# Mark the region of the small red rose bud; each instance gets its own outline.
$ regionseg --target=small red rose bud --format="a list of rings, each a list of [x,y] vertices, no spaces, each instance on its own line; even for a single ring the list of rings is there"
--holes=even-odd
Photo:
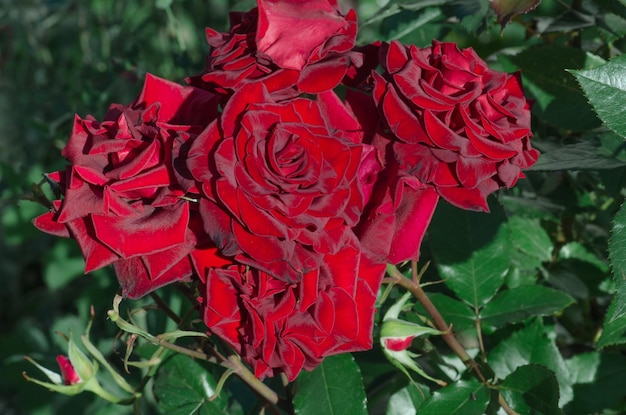
[[[63,355],[58,355],[56,359],[58,364],[60,368],[64,383],[67,385],[71,385],[76,384],[81,382],[81,379],[75,370],[69,359]]]
[[[394,338],[390,337],[383,339],[384,347],[388,350],[398,352],[406,350],[410,345],[415,336],[410,336],[402,338]]]

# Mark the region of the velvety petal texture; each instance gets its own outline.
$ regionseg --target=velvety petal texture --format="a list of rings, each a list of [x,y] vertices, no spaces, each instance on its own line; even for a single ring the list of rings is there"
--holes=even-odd
[[[276,0],[258,0],[258,7],[246,13],[231,13],[231,26],[228,33],[220,33],[212,29],[206,31],[207,41],[211,48],[204,73],[188,78],[190,84],[215,92],[227,98],[244,84],[254,82],[262,83],[268,91],[278,96],[295,96],[302,92],[317,93],[329,90],[337,86],[350,69],[362,66],[363,54],[353,49],[357,32],[356,14],[352,9],[344,16],[335,0],[292,1]]]
[[[326,254],[320,267],[307,273],[299,282],[286,282],[254,268],[237,265],[219,269],[210,269],[206,278],[205,295],[202,300],[204,318],[211,333],[218,335],[234,348],[253,369],[256,376],[260,378],[285,373],[290,381],[294,380],[302,369],[311,370],[321,363],[324,357],[339,353],[365,350],[371,348],[375,298],[385,269],[385,264],[373,264],[361,254],[356,239],[350,239],[334,254]]]
[[[101,123],[91,117],[75,118],[72,134],[62,154],[70,163],[66,170],[54,175],[64,197],[54,203],[53,210],[35,219],[34,224],[44,232],[76,238],[85,258],[85,271],[89,272],[113,263],[124,294],[133,299],[164,285],[178,280],[189,280],[192,274],[192,265],[189,255],[197,243],[196,232],[190,228],[192,215],[198,215],[197,210],[191,209],[184,197],[185,192],[177,182],[173,161],[173,149],[175,141],[184,142],[193,138],[217,115],[218,97],[201,89],[179,85],[148,74],[141,92],[134,102],[126,106],[112,104]]]
[[[471,48],[460,50],[456,44],[434,41],[431,47],[420,49],[394,41],[381,48],[380,60],[386,72],[380,75],[374,72],[374,99],[393,137],[393,154],[401,169],[425,184],[433,186],[440,196],[456,206],[467,209],[488,211],[487,196],[502,187],[512,187],[522,175],[521,170],[529,167],[537,160],[539,153],[531,147],[530,106],[523,94],[519,73],[510,74],[493,71]]]
[[[298,98],[276,103],[262,84],[248,84],[240,89],[230,100],[219,119],[210,125],[192,144],[188,154],[187,166],[201,190],[200,210],[206,232],[222,252],[284,281],[295,282],[311,271],[320,267],[326,254],[335,254],[352,234],[352,227],[358,223],[368,192],[364,170],[373,171],[369,154],[375,149],[361,142],[361,126],[333,92],[320,93],[316,100]]]

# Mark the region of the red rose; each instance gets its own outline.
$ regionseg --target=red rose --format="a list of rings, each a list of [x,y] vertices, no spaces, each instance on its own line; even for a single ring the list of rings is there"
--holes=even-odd
[[[351,65],[360,66],[361,54],[350,51],[354,45],[357,31],[356,14],[352,9],[345,17],[341,12],[335,0],[293,1],[260,0],[256,8],[247,13],[232,13],[230,33],[220,33],[210,28],[206,29],[207,41],[212,49],[207,61],[207,66],[203,74],[189,79],[191,84],[227,95],[235,91],[243,84],[251,81],[262,82],[270,92],[282,91],[285,95],[296,95],[300,92],[317,93],[334,88],[342,79]]]
[[[275,103],[261,84],[247,84],[230,99],[219,120],[210,125],[192,144],[188,154],[187,165],[191,173],[199,183],[203,196],[200,201],[200,211],[203,217],[205,230],[225,256],[236,256],[237,261],[255,267],[285,281],[297,281],[305,274],[319,267],[325,254],[334,254],[352,234],[351,227],[358,222],[364,203],[364,192],[378,165],[371,162],[373,148],[360,143],[361,127],[332,91],[319,94],[316,101],[301,98]]]
[[[409,260],[419,260],[420,246],[439,199],[439,196],[431,186],[426,185],[416,178],[401,170],[393,156],[390,140],[384,137],[379,129],[382,123],[374,102],[362,93],[348,90],[346,98],[351,110],[362,125],[365,133],[364,141],[373,145],[377,150],[377,154],[381,159],[378,165],[384,165],[384,170],[377,169],[370,197],[355,231],[361,243],[361,247],[372,258],[379,262],[395,264]]]
[[[325,255],[320,267],[305,274],[300,282],[292,283],[277,279],[266,273],[252,268],[234,265],[226,269],[210,269],[206,277],[206,295],[202,300],[205,321],[210,331],[223,339],[234,348],[253,369],[257,377],[273,376],[283,371],[292,382],[302,369],[311,370],[319,364],[325,356],[371,348],[375,297],[385,269],[385,264],[372,264],[361,254],[356,241],[351,240],[334,255]]]
[[[172,148],[175,140],[185,141],[197,135],[217,114],[217,97],[197,88],[185,87],[147,74],[143,90],[135,101],[128,106],[112,105],[100,124],[91,115],[85,119],[76,117],[72,134],[62,154],[71,164],[66,171],[52,174],[50,178],[59,184],[65,198],[54,202],[55,209],[33,220],[36,227],[46,232],[76,238],[86,260],[86,273],[112,263],[125,295],[135,298],[172,281],[187,279],[193,274],[189,254],[197,242],[194,230],[202,230],[202,225],[190,210],[188,202],[182,198],[184,191],[176,182],[172,162]]]
[[[413,175],[426,184],[433,185],[439,194],[451,203],[462,208],[488,211],[487,195],[502,187],[512,187],[522,175],[521,170],[532,165],[538,159],[538,152],[530,147],[530,109],[523,93],[519,73],[507,74],[494,71],[470,48],[461,51],[454,43],[433,42],[433,46],[423,49],[404,46],[394,41],[381,54],[381,61],[386,72],[381,75],[375,73],[374,98],[393,135],[393,151],[401,169]]]

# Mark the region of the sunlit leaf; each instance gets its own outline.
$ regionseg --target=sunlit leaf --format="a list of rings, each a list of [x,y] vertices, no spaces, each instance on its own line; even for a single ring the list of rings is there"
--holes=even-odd
[[[572,400],[572,387],[568,369],[553,339],[549,337],[541,321],[537,319],[526,327],[516,332],[498,344],[488,355],[488,361],[498,378],[505,378],[512,373],[519,367],[530,364],[541,364],[551,369],[556,375],[560,388],[560,405]]]
[[[626,100],[626,55],[620,55],[613,59],[609,62],[597,68],[586,70],[572,70],[573,73],[594,109],[605,125],[624,138],[626,138],[626,119],[624,109],[622,105],[615,105]]]
[[[612,302],[607,312],[603,327],[602,335],[598,341],[598,347],[604,347],[615,344],[622,344],[626,343],[626,204],[623,204],[614,218],[611,237],[609,241],[609,254],[612,268],[617,290]]]

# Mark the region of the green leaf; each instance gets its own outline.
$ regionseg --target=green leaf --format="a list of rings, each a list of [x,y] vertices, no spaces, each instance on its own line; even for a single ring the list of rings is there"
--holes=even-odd
[[[488,355],[489,364],[499,378],[505,378],[512,373],[519,367],[530,364],[541,364],[555,373],[560,386],[561,395],[560,404],[566,403],[572,399],[572,388],[568,369],[553,339],[549,336],[549,332],[545,328],[539,318],[526,327],[516,332],[498,344]]]
[[[612,228],[612,233],[609,242],[609,256],[616,285],[616,293],[610,305],[606,315],[602,333],[598,342],[598,347],[605,347],[610,345],[626,343],[626,204],[623,204],[615,216]]]
[[[616,293],[607,311],[602,332],[596,347],[603,348],[611,345],[626,344],[626,280],[622,277],[616,275]]]
[[[512,248],[509,228],[503,225],[504,216],[499,205],[493,205],[490,214],[461,210],[445,203],[440,203],[430,224],[430,246],[438,269],[447,286],[462,300],[476,308],[485,304],[503,284],[506,273],[510,265],[510,253]]]
[[[622,204],[613,221],[611,236],[608,246],[609,250],[609,256],[612,268],[616,279],[626,279],[626,204]]]
[[[311,415],[326,414],[331,415],[354,414],[367,414],[366,397],[359,368],[350,354],[346,353],[328,357],[316,368],[310,372],[303,372],[298,376],[296,394],[293,400],[295,413],[301,415]]]
[[[536,97],[536,103],[532,110],[550,124],[572,130],[579,131],[597,127],[600,123],[591,106],[571,75],[567,73],[566,69],[588,69],[598,65],[599,61],[596,57],[578,49],[553,46],[542,46],[527,49],[516,55],[509,58],[517,67],[521,69],[525,87]]]
[[[582,29],[582,28],[594,26],[596,23],[596,17],[592,14],[580,12],[576,10],[569,10],[564,13],[552,19],[546,19],[546,23],[540,22],[537,28],[540,33],[568,32]]]
[[[624,110],[622,106],[615,104],[626,100],[626,55],[620,55],[603,65],[594,69],[586,70],[575,70],[571,71],[578,81],[596,112],[606,126],[624,138],[626,138],[626,117],[624,117]]]
[[[500,293],[485,306],[481,311],[480,315],[483,322],[488,325],[496,327],[500,327],[506,324],[521,322],[527,318],[533,316],[541,316],[555,314],[574,302],[572,298],[563,292],[537,285],[526,285],[507,290]]]
[[[489,391],[485,385],[477,381],[464,381],[462,380],[449,385],[434,393],[419,409],[419,415],[482,415],[485,411],[489,402]]]
[[[426,387],[420,386],[420,389],[412,384],[411,384],[396,392],[390,397],[385,414],[388,415],[415,415],[418,409],[425,401],[429,397],[430,393]]]
[[[403,12],[385,20],[381,28],[381,32],[384,37],[384,39],[388,41],[400,39],[414,32],[425,25],[435,20],[440,19],[445,17],[440,8],[432,7],[416,12]]]
[[[619,353],[607,353],[592,352],[577,355],[566,361],[572,375],[572,380],[574,384],[574,400],[563,409],[569,415],[584,415],[600,413],[605,413],[605,409],[616,408],[619,403],[624,401],[623,393],[624,389],[623,381],[626,370],[626,356]]]
[[[475,313],[464,303],[454,299],[446,295],[438,293],[429,293],[428,296],[431,301],[440,312],[446,323],[451,324],[454,332],[462,331],[471,328],[475,326]],[[427,315],[426,311],[420,303],[414,304],[414,310],[423,315]]]
[[[216,390],[217,383],[211,373],[204,367],[190,357],[179,354],[173,354],[159,369],[155,378],[153,390],[161,408],[170,415],[202,415],[227,414],[228,398],[224,396],[224,391],[215,399],[210,401]]]
[[[605,260],[589,251],[584,245],[578,242],[569,242],[561,247],[559,251],[559,260],[569,259],[581,261],[585,262],[594,266],[603,272],[609,272],[609,267]]]
[[[613,169],[626,166],[626,162],[603,154],[603,150],[600,146],[588,141],[567,145],[561,145],[542,151],[541,156],[535,165],[526,170],[536,171],[584,170],[600,170]]]
[[[623,0],[596,0],[595,2],[608,11],[622,17],[622,18],[626,19],[626,2]]]
[[[509,406],[520,414],[547,415],[553,415],[562,413],[558,406],[559,388],[555,375],[550,370],[543,366],[534,364],[519,367],[502,382],[501,394]]]
[[[492,0],[491,3],[494,10],[503,29],[515,15],[522,13],[526,13],[536,8],[542,0]]]
[[[535,257],[544,262],[550,261],[552,257],[553,244],[549,236],[540,223],[538,219],[525,218],[517,216],[509,217],[508,224],[511,230],[513,240],[516,247],[529,256]]]

